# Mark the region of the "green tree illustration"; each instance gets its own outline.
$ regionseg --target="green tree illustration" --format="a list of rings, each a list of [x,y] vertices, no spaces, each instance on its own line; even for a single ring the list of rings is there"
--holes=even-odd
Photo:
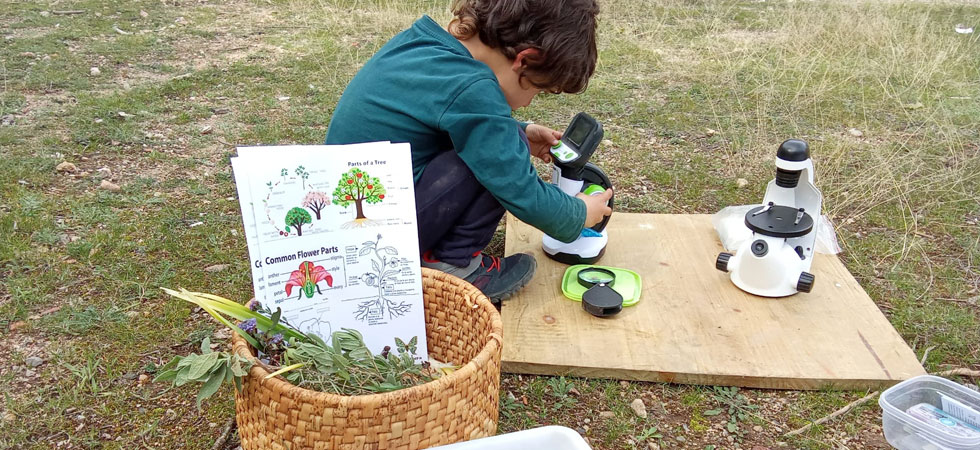
[[[309,177],[309,172],[307,171],[306,170],[304,166],[301,165],[297,167],[295,171],[296,175],[300,177],[302,181],[302,187],[305,191],[305,182]]]
[[[356,220],[361,220],[366,219],[363,210],[363,202],[374,204],[382,202],[385,197],[386,190],[378,178],[373,178],[367,173],[358,168],[354,168],[341,176],[337,186],[333,192],[333,203],[341,206],[345,208],[354,202],[356,208]]]
[[[295,227],[298,236],[302,236],[302,225],[312,223],[312,218],[309,212],[303,208],[295,207],[288,211],[285,219],[286,227],[286,231],[290,233],[290,227]]]

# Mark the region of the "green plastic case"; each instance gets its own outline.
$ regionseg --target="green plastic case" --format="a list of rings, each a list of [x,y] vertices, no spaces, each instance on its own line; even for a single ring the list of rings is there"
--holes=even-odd
[[[626,307],[634,305],[639,302],[642,289],[641,276],[635,272],[627,269],[596,265],[588,265],[583,264],[570,266],[565,272],[561,284],[562,291],[565,297],[574,301],[581,301],[582,295],[587,289],[579,283],[577,278],[578,272],[586,268],[596,267],[606,269],[612,271],[616,277],[612,289],[618,292],[623,298],[623,306]]]

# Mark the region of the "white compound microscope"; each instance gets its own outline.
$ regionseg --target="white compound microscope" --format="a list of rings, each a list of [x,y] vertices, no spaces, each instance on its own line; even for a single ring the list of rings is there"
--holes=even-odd
[[[791,139],[782,143],[778,149],[775,163],[777,170],[775,179],[768,184],[762,205],[748,211],[743,222],[752,232],[752,237],[741,244],[735,254],[723,252],[718,255],[715,268],[724,272],[730,272],[730,278],[737,287],[751,294],[766,297],[785,297],[801,292],[810,292],[814,284],[815,277],[810,273],[822,204],[822,193],[814,186],[814,170],[807,143],[801,140]]]

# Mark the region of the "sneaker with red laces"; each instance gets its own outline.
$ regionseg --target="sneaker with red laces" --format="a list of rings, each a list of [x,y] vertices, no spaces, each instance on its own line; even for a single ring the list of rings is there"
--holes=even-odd
[[[524,253],[514,254],[503,259],[481,253],[482,259],[481,266],[463,279],[479,289],[495,304],[510,297],[516,292],[525,286],[532,278],[536,269],[536,261],[532,255]]]

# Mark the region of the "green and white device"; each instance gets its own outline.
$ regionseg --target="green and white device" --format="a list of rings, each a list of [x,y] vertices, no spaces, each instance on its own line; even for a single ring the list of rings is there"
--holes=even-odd
[[[588,114],[581,112],[574,117],[562,136],[560,142],[551,149],[554,167],[552,175],[552,182],[568,195],[574,196],[581,192],[591,195],[599,194],[612,187],[610,180],[600,168],[589,161],[602,139],[604,134],[601,124]],[[590,228],[585,228],[577,239],[571,242],[563,242],[546,235],[543,238],[543,251],[552,259],[567,264],[592,264],[600,259],[608,242],[608,236],[605,228],[610,216],[606,216],[600,223]],[[614,199],[610,199],[608,204],[612,208]]]

